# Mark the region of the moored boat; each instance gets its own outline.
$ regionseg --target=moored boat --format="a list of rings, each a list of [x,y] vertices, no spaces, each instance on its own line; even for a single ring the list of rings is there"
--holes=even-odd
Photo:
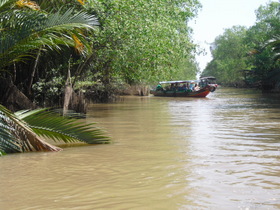
[[[214,92],[217,88],[216,79],[213,77],[203,77],[198,80],[192,80],[170,81],[165,81],[159,82],[158,86],[153,90],[149,92],[155,96],[176,97],[206,97],[210,92]]]

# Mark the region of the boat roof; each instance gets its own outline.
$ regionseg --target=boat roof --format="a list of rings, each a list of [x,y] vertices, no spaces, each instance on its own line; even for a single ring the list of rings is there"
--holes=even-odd
[[[162,81],[158,83],[163,84],[169,84],[184,83],[196,83],[200,81],[198,80],[179,80],[177,81]]]
[[[200,77],[200,79],[205,79],[216,80],[216,78],[212,76],[207,76],[205,77]]]
[[[206,77],[202,77],[198,80],[186,80],[170,81],[162,81],[158,83],[160,84],[169,84],[184,83],[197,83],[201,81],[203,79],[216,80],[216,78],[212,76],[208,76]]]

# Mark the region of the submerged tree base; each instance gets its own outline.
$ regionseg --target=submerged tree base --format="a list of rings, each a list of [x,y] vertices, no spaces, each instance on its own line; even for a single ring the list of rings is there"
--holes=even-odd
[[[150,86],[146,85],[128,85],[124,86],[122,93],[121,91],[120,94],[121,95],[133,95],[144,96],[148,96],[150,92]]]

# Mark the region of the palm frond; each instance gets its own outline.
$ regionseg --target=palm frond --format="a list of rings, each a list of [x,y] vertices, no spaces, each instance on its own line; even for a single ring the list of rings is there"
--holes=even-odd
[[[17,0],[0,0],[0,12],[10,9],[14,4]]]
[[[14,129],[15,128],[11,127],[9,121],[10,121],[1,111],[0,114],[0,151],[4,151],[7,153],[21,152],[21,149],[17,142],[17,140],[11,133]]]
[[[43,49],[52,49],[61,50],[60,45],[75,46],[75,42],[72,37],[74,35],[78,37],[81,42],[86,46],[86,40],[82,34],[76,29],[92,30],[98,23],[96,17],[85,12],[77,12],[75,13],[73,9],[69,9],[64,13],[60,10],[54,13],[48,14],[37,11],[17,10],[10,10],[0,13],[0,60],[1,58],[0,68],[10,64],[15,61],[22,60],[32,52],[32,50],[40,48]]]
[[[4,106],[0,105],[0,123],[1,127],[0,138],[0,151],[8,153],[15,152],[38,151],[60,151],[61,149],[57,147],[53,146],[46,142],[35,133],[23,120],[19,119],[12,113],[7,109]]]
[[[84,142],[90,144],[98,144],[109,143],[110,139],[104,135],[102,129],[96,128],[94,123],[87,124],[80,122],[76,119],[72,119],[68,117],[63,117],[58,114],[51,111],[47,111],[44,109],[37,109],[39,110],[28,111],[20,113],[16,113],[18,117],[28,123],[32,129],[37,135],[49,138],[55,141],[62,141],[66,143],[73,142]]]
[[[278,62],[279,62],[280,56],[280,35],[277,35],[275,36],[271,39],[270,39],[264,44],[263,49],[265,49],[269,47],[271,48],[273,55],[272,59],[275,63]]]

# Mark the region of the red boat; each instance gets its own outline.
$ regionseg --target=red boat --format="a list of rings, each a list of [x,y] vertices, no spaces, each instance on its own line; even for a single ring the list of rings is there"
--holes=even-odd
[[[197,80],[193,80],[171,81],[167,81],[159,82],[158,86],[153,90],[149,92],[155,96],[176,97],[206,97],[210,92],[214,92],[217,88],[216,79],[213,77],[204,77]]]

